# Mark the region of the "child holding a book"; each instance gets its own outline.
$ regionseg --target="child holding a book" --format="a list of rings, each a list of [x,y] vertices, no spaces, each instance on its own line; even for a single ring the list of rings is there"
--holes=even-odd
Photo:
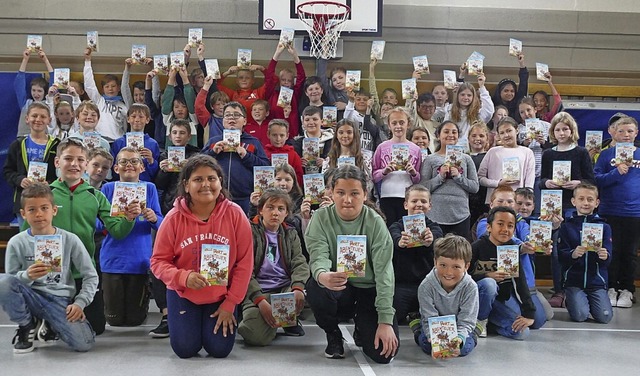
[[[295,150],[301,158],[303,168],[306,174],[315,173],[319,173],[321,168],[331,149],[334,135],[333,129],[322,129],[322,109],[311,105],[304,109],[302,114],[303,126],[303,135],[296,137],[293,141],[293,146]],[[319,154],[313,162],[304,157],[303,146],[305,138],[317,138],[319,146]]]
[[[303,185],[303,171],[301,158],[296,152],[293,146],[286,144],[289,133],[289,123],[283,119],[274,119],[269,122],[267,135],[270,142],[265,147],[265,153],[270,160],[274,154],[286,154],[288,157],[287,163],[295,169],[296,179],[299,185]]]
[[[265,346],[275,339],[277,328],[281,326],[280,320],[293,314],[297,317],[304,307],[305,298],[304,291],[305,284],[309,278],[309,268],[302,251],[300,240],[295,229],[284,223],[292,208],[292,202],[288,193],[278,188],[272,188],[262,193],[257,206],[258,214],[252,220],[254,260],[253,271],[243,306],[242,320],[238,327],[238,333],[243,337],[246,344],[257,346]],[[273,314],[273,294],[293,292],[295,305],[281,313],[282,317]],[[283,327],[285,334],[291,336],[303,336],[305,332],[297,318],[294,325]]]
[[[366,150],[372,153],[375,151],[382,141],[387,139],[387,135],[383,134],[380,128],[376,125],[376,121],[371,117],[371,108],[373,101],[371,101],[368,93],[362,89],[356,92],[350,88],[346,90],[349,97],[349,101],[345,109],[343,118],[351,121],[357,124],[361,135],[360,140],[362,150]]]
[[[418,287],[425,277],[433,267],[433,242],[443,236],[440,226],[426,216],[431,208],[431,196],[428,188],[419,184],[415,184],[406,189],[404,206],[410,216],[424,216],[424,229],[419,226],[405,227],[405,217],[390,225],[389,229],[393,242],[394,251],[393,258],[393,263],[395,278],[395,285],[393,301],[393,305],[396,311],[396,319],[399,324],[407,322],[407,314],[419,312],[418,295]]]
[[[430,148],[431,140],[431,136],[428,130],[414,126],[412,126],[408,131],[407,135],[407,139],[408,139],[422,149],[421,150],[423,164],[428,155],[433,154]]]
[[[89,255],[78,237],[74,234],[52,225],[53,218],[58,212],[50,186],[40,183],[34,183],[24,189],[21,195],[21,213],[31,228],[18,234],[9,240],[6,251],[6,274],[0,274],[0,304],[11,320],[19,325],[14,341],[14,353],[25,353],[33,351],[35,337],[42,343],[55,341],[56,334],[75,351],[84,352],[88,351],[93,347],[95,335],[82,310],[91,303],[98,287],[98,276]],[[72,264],[82,279],[82,288],[76,293],[76,286],[72,272]]]
[[[519,85],[516,85],[515,81],[509,78],[505,78],[499,81],[495,89],[492,99],[493,102],[496,107],[501,105],[507,108],[508,116],[515,119],[518,115],[518,102],[528,94],[528,85],[529,73],[525,65],[524,54],[521,53],[516,56],[519,64]]]
[[[139,190],[137,185],[141,184],[145,187],[144,192],[144,197],[135,197],[139,201],[144,200],[145,204],[140,216],[136,218],[134,227],[126,237],[117,239],[108,233],[103,242],[100,253],[100,267],[102,274],[102,284],[104,300],[105,316],[108,323],[112,326],[139,326],[147,317],[149,300],[148,283],[149,261],[152,249],[152,231],[157,231],[162,223],[163,217],[160,211],[159,200],[155,185],[150,182],[141,181],[140,176],[144,169],[142,153],[131,147],[123,147],[117,155],[114,169],[119,176],[119,182],[135,183],[135,189]],[[112,212],[119,203],[116,198],[120,189],[118,182],[108,182],[100,189],[111,203]]]
[[[207,155],[195,155],[187,161],[181,172],[177,203],[164,219],[164,224],[158,231],[151,260],[152,273],[167,285],[168,316],[171,346],[175,354],[181,358],[195,357],[203,347],[207,353],[216,358],[223,358],[229,355],[235,342],[236,312],[237,305],[241,304],[247,291],[253,265],[252,238],[250,224],[243,210],[229,199],[222,169],[215,159]],[[211,260],[203,264],[203,255],[212,247],[219,252],[220,260]],[[210,279],[210,273],[206,269],[223,278]]]
[[[475,87],[469,83],[462,83],[458,88],[455,99],[452,104],[445,109],[444,121],[450,120],[456,123],[460,129],[460,140],[468,140],[469,131],[471,124],[478,120],[488,122],[491,118],[494,111],[494,107],[489,93],[485,87],[485,76],[483,72],[478,75],[478,81],[479,89],[476,91]]]
[[[550,73],[546,71],[545,76],[553,97],[553,106],[550,108],[549,94],[543,90],[536,91],[533,95],[533,99],[535,104],[536,114],[538,118],[549,123],[562,107],[562,99],[560,95],[552,82],[552,77]]]
[[[345,110],[349,100],[346,88],[346,76],[347,70],[343,67],[334,67],[330,72],[327,78],[327,72],[328,60],[320,58],[316,60],[316,75],[319,79],[324,93],[326,97],[326,103],[331,106],[336,106],[339,114]]]
[[[46,94],[49,88],[49,83],[42,77],[33,78],[29,84],[29,93],[27,92],[26,77],[26,68],[31,55],[31,50],[28,48],[23,51],[21,64],[14,80],[14,89],[18,105],[21,111],[19,119],[17,137],[29,135],[30,129],[25,120],[29,106],[35,102],[44,102]],[[38,57],[42,60],[46,67],[50,77],[54,77],[54,70],[50,63],[44,50],[41,47],[38,53]]]
[[[248,119],[244,131],[250,135],[258,139],[263,147],[264,148],[269,142],[268,134],[269,124],[268,118],[270,114],[270,107],[268,102],[263,99],[258,99],[251,104],[250,111],[251,115]]]
[[[346,158],[353,158],[353,164],[357,167],[361,169],[366,173],[368,181],[367,187],[369,193],[373,189],[371,160],[372,154],[368,152],[363,152],[361,147],[360,138],[360,133],[355,123],[349,120],[341,119],[337,124],[329,152],[323,163],[322,170],[324,172],[331,168],[336,168],[341,166],[341,158],[346,161]]]
[[[85,143],[88,149],[93,149],[99,147],[109,151],[110,147],[109,143],[101,134],[96,131],[96,128],[99,123],[100,117],[100,111],[97,105],[91,101],[83,101],[76,109],[75,113],[78,126],[78,130],[69,132],[69,138],[75,138]],[[110,172],[107,178],[111,178]]]
[[[378,62],[378,58],[371,58],[369,66],[369,90],[373,103],[371,107],[371,111],[374,117],[379,124],[380,129],[386,141],[389,135],[389,130],[387,122],[388,120],[388,110],[398,105],[398,96],[396,90],[392,88],[385,88],[382,92],[380,98],[378,94],[375,73],[375,67]]]
[[[243,106],[250,117],[247,122],[252,119],[251,106],[257,100],[266,98],[265,93],[268,91],[273,91],[274,82],[274,78],[271,74],[272,72],[266,71],[264,67],[257,65],[251,65],[249,69],[242,69],[235,65],[230,67],[227,71],[222,73],[221,78],[217,83],[218,89],[227,94],[231,101],[238,102]],[[265,71],[264,84],[256,88],[253,87],[255,83],[255,70]],[[225,79],[231,74],[236,74],[236,83],[237,89],[235,90],[228,87],[224,84]]]
[[[405,105],[412,116],[414,127],[420,129],[424,129],[429,135],[430,142],[428,146],[431,150],[436,150],[435,136],[435,132],[439,122],[432,119],[435,114],[436,108],[436,98],[430,93],[425,93],[418,95],[416,92],[416,97],[407,100]]]
[[[564,284],[566,297],[566,307],[570,317],[573,321],[582,322],[587,320],[590,314],[596,322],[605,324],[610,322],[613,316],[612,306],[608,294],[608,267],[611,261],[611,227],[598,214],[594,213],[599,204],[597,187],[588,183],[580,183],[573,191],[573,196],[571,200],[576,209],[573,213],[561,226],[559,232],[560,243],[558,247],[559,258],[562,265],[565,278]],[[589,232],[584,224],[600,224],[593,233]]]
[[[166,137],[165,146],[172,146],[169,131],[171,124],[174,119],[182,119],[190,121],[191,135],[189,142],[192,146],[197,146],[197,130],[198,118],[195,113],[195,109],[194,105],[196,96],[194,89],[189,82],[186,67],[182,67],[178,69],[171,69],[168,76],[167,85],[162,96],[162,107],[163,121],[167,131]],[[176,91],[178,84],[176,77],[178,74],[182,79],[184,86],[181,94]]]
[[[454,235],[449,235],[434,241],[434,262],[435,266],[426,276],[418,288],[418,295],[421,318],[414,320],[409,324],[414,334],[414,339],[424,352],[431,354],[432,348],[429,326],[429,318],[450,315],[455,315],[456,326],[458,335],[452,341],[456,346],[447,357],[466,356],[476,347],[478,335],[476,325],[479,306],[478,299],[478,288],[472,277],[466,272],[470,265],[472,254],[471,246],[467,240],[460,236]]]
[[[471,158],[477,171],[489,148],[489,129],[485,123],[480,121],[476,121],[471,126],[469,133],[469,146]],[[487,188],[484,186],[480,186],[477,192],[469,196],[470,219],[470,223],[474,224],[481,215],[489,211],[489,207],[485,204],[486,192]]]
[[[46,103],[49,107],[50,111],[53,115],[51,123],[48,128],[48,133],[53,136],[62,140],[67,137],[70,131],[78,126],[75,125],[75,115],[74,108],[77,108],[81,102],[78,94],[72,86],[68,86],[67,91],[68,95],[65,95],[65,99],[62,98],[57,87],[55,86],[51,86],[46,97]]]

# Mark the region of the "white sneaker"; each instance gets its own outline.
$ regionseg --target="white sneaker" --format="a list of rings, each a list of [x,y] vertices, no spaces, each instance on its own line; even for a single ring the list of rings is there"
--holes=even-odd
[[[486,320],[478,320],[476,324],[476,330],[477,328],[479,332],[478,337],[482,338],[486,338],[487,336],[487,329],[488,319],[484,319]]]
[[[617,307],[628,308],[632,307],[633,302],[632,304],[633,294],[629,291],[625,289],[620,292],[620,293],[619,297],[617,301]]]
[[[616,307],[618,304],[618,292],[613,288],[609,288],[608,291],[608,295],[612,307]]]

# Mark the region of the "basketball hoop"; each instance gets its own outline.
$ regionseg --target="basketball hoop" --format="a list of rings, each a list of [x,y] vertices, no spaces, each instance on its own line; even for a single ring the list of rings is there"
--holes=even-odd
[[[327,59],[334,58],[336,53],[337,42],[345,25],[345,22],[350,13],[350,7],[346,5],[329,1],[311,1],[299,5],[296,10],[300,20],[305,24],[310,37],[311,43],[310,55],[317,58]]]

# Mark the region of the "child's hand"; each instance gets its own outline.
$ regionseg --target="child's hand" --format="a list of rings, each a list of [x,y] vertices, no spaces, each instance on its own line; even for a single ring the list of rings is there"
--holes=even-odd
[[[243,146],[239,145],[236,149],[236,152],[242,160],[247,154],[247,151]]]
[[[498,184],[498,186],[505,185],[512,185],[520,182],[517,180],[511,180],[501,179]]]
[[[521,53],[517,55],[517,57],[519,64],[520,68],[525,68],[524,54],[522,53]]]
[[[148,164],[153,164],[154,162],[153,154],[152,153],[150,149],[144,147],[140,149],[139,150],[140,156],[145,159],[147,160]]]
[[[544,76],[547,80],[549,85],[550,84],[552,83],[552,74],[551,76],[550,72],[546,72],[544,75]]]
[[[20,185],[22,189],[26,188],[34,183],[33,182],[31,179],[25,177],[25,178],[22,179]]]
[[[299,290],[294,290],[294,295],[296,306],[296,314],[300,314],[300,313],[303,309],[304,308],[305,296],[303,292]]]
[[[135,200],[134,200],[127,206],[125,210],[125,214],[126,218],[130,221],[134,221],[141,213],[141,207],[139,201]]]
[[[274,57],[277,58],[273,60],[277,60],[281,54],[286,48],[286,47],[284,44],[280,43],[278,43],[276,47],[276,49],[274,53]]]
[[[183,50],[185,57],[185,62],[189,60],[191,56],[191,47],[189,43],[187,43],[184,48]]]
[[[423,245],[427,247],[431,246],[434,240],[433,234],[428,226],[423,232],[421,235],[421,240]]]
[[[84,56],[86,61],[90,61],[91,59],[92,49],[90,47],[86,47],[84,51]]]
[[[196,51],[198,59],[199,60],[201,61],[204,60],[205,46],[203,42],[199,44]]]
[[[321,272],[318,276],[318,283],[328,289],[334,291],[340,291],[345,289],[348,277],[346,272]]]
[[[307,220],[311,218],[311,206],[310,199],[306,198],[305,199],[304,198],[300,207],[300,213],[302,218]]]
[[[315,163],[316,161],[316,166],[320,168],[321,167],[323,166],[324,162],[324,158],[317,157]]]
[[[334,105],[337,107],[337,110],[345,110],[347,104],[344,102],[343,102],[338,101],[337,103],[336,101]]]
[[[227,142],[222,140],[222,141],[217,142],[212,149],[214,153],[219,154],[219,153],[224,151],[227,146]]]
[[[376,58],[372,58],[370,61],[370,68],[374,68],[377,65],[378,61]]]
[[[206,75],[208,76],[205,76],[203,87],[204,90],[209,91],[209,90],[212,85],[214,80],[211,75]]]
[[[26,273],[28,278],[33,281],[44,276],[48,273],[50,266],[49,264],[39,263],[34,263],[27,268]]]
[[[396,167],[394,162],[390,162],[384,169],[382,173],[385,176],[389,174],[391,172],[396,171]]]
[[[421,78],[421,73],[418,71],[414,70],[412,73],[412,78],[416,79],[416,80]]]
[[[155,70],[153,70],[149,71],[146,75],[146,78],[150,80],[154,78],[157,74]]]
[[[31,52],[29,48],[26,48],[23,52],[22,56],[24,57],[22,58],[28,60],[30,58],[30,54]]]
[[[75,304],[71,304],[66,307],[66,317],[69,322],[84,321],[85,317],[83,310],[78,305],[74,303]]]
[[[235,317],[233,313],[225,310],[220,307],[209,317],[213,318],[217,318],[216,324],[213,330],[213,334],[217,334],[218,330],[222,326],[223,333],[223,337],[227,337],[227,333],[233,334],[235,325],[237,327],[237,322]]]
[[[606,248],[601,248],[597,251],[598,257],[602,260],[606,260],[608,257],[609,256]]]
[[[148,57],[147,56],[144,60],[144,65],[148,65],[153,66],[153,59]]]
[[[417,172],[414,167],[412,163],[407,163],[405,167],[405,171],[412,177],[416,176],[417,174]],[[455,170],[457,171],[458,170],[454,168],[452,171]]]
[[[254,206],[258,206],[258,203],[262,193],[258,191],[255,191],[251,193],[250,198],[250,203]]]
[[[629,169],[629,166],[624,163],[620,163],[622,164],[618,164],[616,167],[620,175],[624,175],[628,173]]]
[[[207,286],[209,286],[209,282],[208,281],[204,276],[199,273],[193,271],[188,275],[186,283],[186,287],[191,289],[198,290]]]
[[[520,253],[523,254],[535,254],[534,248],[532,244],[528,242],[524,242],[520,248]]]
[[[565,183],[560,186],[565,189],[573,190],[582,182],[579,180],[572,180],[570,181]]]
[[[478,74],[477,78],[478,84],[480,88],[484,87],[485,86],[485,82],[486,78],[483,72],[482,71]]]
[[[504,272],[494,271],[495,272],[490,272],[486,274],[486,278],[487,277],[494,279],[496,282],[500,282],[506,279],[511,277],[512,276],[508,273]]]
[[[78,97],[78,94],[76,90],[73,86],[68,86],[67,89],[68,94],[72,96],[73,97]]]
[[[52,97],[54,97],[58,92],[58,90],[56,86],[54,85],[49,88],[47,96]]]
[[[530,326],[534,323],[534,320],[532,319],[521,316],[518,316],[512,325],[512,330],[519,333],[521,332],[526,328]]]
[[[448,176],[451,169],[449,165],[448,164],[444,164],[440,166],[439,173],[442,179],[446,179]]]
[[[261,301],[260,301],[258,305],[259,311],[262,317],[266,323],[268,325],[272,328],[276,328],[279,327],[276,322],[275,318],[273,317],[272,310],[270,303],[265,299]]]
[[[545,184],[546,187],[552,189],[557,189],[562,187],[553,181],[553,180],[550,179],[546,181]]]
[[[459,68],[459,76],[460,78],[464,78],[466,74],[467,72],[468,74],[468,65],[466,61],[464,62],[463,62]]]
[[[367,105],[367,111],[370,111],[372,108],[374,104],[374,100],[375,99],[371,98],[369,100],[368,98]]]
[[[575,248],[571,255],[573,259],[578,259],[578,258],[583,256],[586,251],[586,248],[582,246],[579,246]]]
[[[38,57],[42,60],[46,60],[47,58],[45,51],[42,49],[41,48],[38,52]]]
[[[407,248],[408,244],[411,242],[411,238],[406,231],[402,231],[401,233],[401,237],[398,242],[398,246],[401,248]]]
[[[163,172],[168,166],[168,159],[166,159],[159,162],[159,167]]]
[[[225,74],[225,76],[232,74],[234,74],[238,72],[239,71],[239,67],[237,66],[230,66]]]
[[[264,66],[258,65],[256,64],[252,64],[249,69],[252,71],[254,71],[258,70],[262,72],[265,70]]]
[[[291,105],[285,105],[283,108],[283,114],[285,119],[288,119],[292,111],[292,109]]]
[[[332,197],[329,196],[325,194],[326,195],[323,195],[321,203],[319,205],[320,208],[326,207],[332,204],[333,204],[333,202]]]
[[[125,59],[125,65],[127,69],[132,67],[133,63],[133,59],[132,58],[129,58]]]
[[[542,133],[538,133],[537,135],[536,133],[535,139],[540,145],[544,144],[546,140],[543,134]]]
[[[145,220],[151,223],[156,223],[158,219],[156,213],[151,209],[147,207],[144,210],[142,213]]]
[[[350,103],[354,103],[355,101],[355,97],[356,95],[354,91],[353,92],[353,87],[347,87],[346,90],[348,98]]]
[[[179,73],[184,83],[189,83],[188,74],[186,68],[186,66],[181,66],[179,69]]]
[[[309,164],[308,160],[304,158],[301,158],[301,163],[303,168],[306,168]]]

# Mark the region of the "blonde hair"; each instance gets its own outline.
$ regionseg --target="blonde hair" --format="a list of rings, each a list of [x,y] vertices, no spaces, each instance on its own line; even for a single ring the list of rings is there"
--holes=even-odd
[[[470,124],[478,120],[479,120],[479,113],[481,106],[477,91],[473,85],[469,83],[464,83],[457,89],[455,100],[453,100],[451,111],[451,120],[456,123],[461,122],[461,112],[462,110],[459,103],[458,97],[461,92],[465,90],[470,90],[473,96],[472,101],[467,110],[467,120]]]
[[[565,112],[559,112],[553,117],[549,131],[549,137],[552,143],[557,144],[558,142],[554,134],[554,130],[558,123],[563,123],[568,125],[571,131],[571,138],[573,142],[577,142],[579,138],[578,128],[577,124],[575,120],[569,113]]]

